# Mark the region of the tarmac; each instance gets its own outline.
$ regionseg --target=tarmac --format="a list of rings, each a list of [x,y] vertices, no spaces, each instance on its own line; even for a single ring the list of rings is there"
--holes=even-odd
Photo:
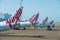
[[[44,28],[38,28],[36,29],[32,28],[28,28],[25,30],[11,30],[13,29],[9,30],[8,30],[0,32],[0,40],[60,40],[60,29],[54,29],[50,31],[49,31]]]

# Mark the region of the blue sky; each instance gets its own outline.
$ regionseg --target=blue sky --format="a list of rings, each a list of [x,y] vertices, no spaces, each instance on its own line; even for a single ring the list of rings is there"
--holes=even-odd
[[[4,13],[8,13],[7,12],[11,14],[14,14],[17,9],[21,6],[23,6],[23,9],[22,20],[27,20],[33,15],[37,13],[39,13],[39,19],[37,20],[42,21],[43,20],[48,16],[49,17],[49,21],[54,20],[56,22],[60,22],[60,0],[24,0],[22,1],[22,5],[20,5],[21,1],[22,0],[0,0],[0,12]]]

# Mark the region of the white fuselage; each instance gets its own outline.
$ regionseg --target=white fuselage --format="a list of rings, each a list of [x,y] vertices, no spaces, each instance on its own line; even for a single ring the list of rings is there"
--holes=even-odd
[[[26,21],[22,22],[20,22],[14,25],[13,26],[13,27],[17,28],[21,28],[30,27],[33,25],[28,21],[24,22]]]
[[[19,22],[21,27],[29,27],[33,25],[28,21],[24,22]]]
[[[6,21],[2,21],[4,22],[0,22],[0,30],[5,30],[10,29],[9,25],[6,24]]]

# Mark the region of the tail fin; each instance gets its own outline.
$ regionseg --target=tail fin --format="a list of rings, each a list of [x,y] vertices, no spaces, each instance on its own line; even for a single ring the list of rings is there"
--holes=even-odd
[[[43,22],[42,20],[42,24],[46,24],[48,20],[48,17],[46,17],[46,18]]]
[[[16,11],[15,15],[6,21],[6,22],[10,27],[11,29],[12,27],[12,23],[17,23],[18,20],[19,22],[20,15],[21,17],[23,7],[20,8]]]
[[[54,21],[53,20],[49,23],[51,27],[56,27]]]
[[[34,15],[28,20],[31,21],[32,20],[35,15]]]
[[[48,24],[53,24],[54,21],[53,20]]]
[[[37,19],[38,21],[39,13],[38,13],[32,17],[29,21],[33,24],[36,23]]]

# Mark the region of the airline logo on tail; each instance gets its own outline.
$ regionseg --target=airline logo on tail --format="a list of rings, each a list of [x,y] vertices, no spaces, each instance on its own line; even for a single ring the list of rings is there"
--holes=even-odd
[[[29,21],[33,24],[36,23],[37,19],[38,21],[39,13],[38,13],[32,17]]]
[[[12,23],[17,23],[19,21],[20,15],[21,17],[23,7],[19,8],[16,12],[15,15],[6,21],[6,25],[7,23],[10,27],[11,29],[12,27]]]
[[[42,24],[46,24],[48,20],[48,17],[46,17],[46,18],[43,22],[42,20]]]
[[[31,21],[32,20],[35,15],[34,15],[28,20]]]

